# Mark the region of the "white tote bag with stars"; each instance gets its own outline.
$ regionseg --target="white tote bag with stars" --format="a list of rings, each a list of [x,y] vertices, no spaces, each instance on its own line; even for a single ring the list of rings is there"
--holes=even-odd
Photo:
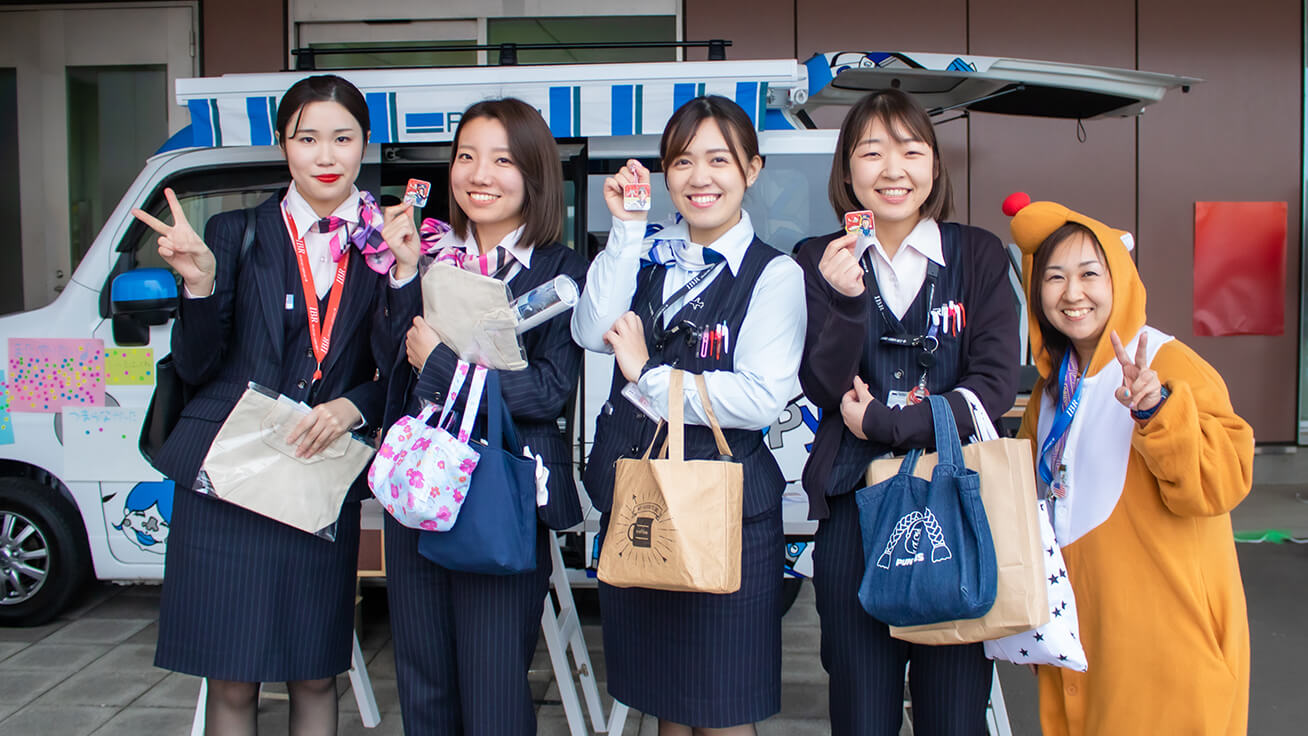
[[[1074,597],[1060,548],[1057,544],[1044,499],[1040,500],[1038,506],[1048,588],[1048,596],[1051,612],[1050,622],[1031,631],[984,642],[984,650],[987,657],[1020,664],[1049,665],[1061,667],[1080,672],[1087,671],[1086,657],[1079,638],[1079,626]]]

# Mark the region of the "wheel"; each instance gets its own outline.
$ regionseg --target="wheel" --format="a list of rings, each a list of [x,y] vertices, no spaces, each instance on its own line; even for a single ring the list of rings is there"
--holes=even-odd
[[[73,505],[52,489],[30,480],[18,478],[0,478],[0,625],[31,626],[42,624],[60,613],[80,588],[90,568],[90,559],[78,512]]]
[[[783,615],[790,610],[801,590],[804,579],[796,577],[783,577],[782,600],[782,613]]]

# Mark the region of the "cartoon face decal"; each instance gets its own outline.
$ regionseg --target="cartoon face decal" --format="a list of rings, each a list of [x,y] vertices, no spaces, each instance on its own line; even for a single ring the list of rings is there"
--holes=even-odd
[[[124,516],[121,523],[114,525],[115,529],[123,532],[129,540],[142,549],[163,556],[170,528],[174,489],[174,482],[167,480],[163,481],[138,483],[127,495],[124,505]]]

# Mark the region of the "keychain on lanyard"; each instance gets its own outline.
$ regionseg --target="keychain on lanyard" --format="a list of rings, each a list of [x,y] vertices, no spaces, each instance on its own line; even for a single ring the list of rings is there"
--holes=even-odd
[[[929,393],[927,386],[928,373],[936,364],[935,353],[939,346],[939,328],[932,309],[939,271],[939,266],[933,261],[928,261],[926,279],[928,285],[927,306],[928,330],[924,335],[910,335],[885,304],[874,274],[869,266],[863,264],[865,285],[872,297],[884,324],[896,330],[896,334],[880,336],[880,342],[897,346],[921,348],[915,363],[922,369],[918,383],[908,394],[907,401],[911,404],[919,404],[926,400]]]
[[[1079,380],[1068,404],[1059,411],[1041,448],[1037,468],[1039,476],[1048,488],[1047,498],[1052,505],[1056,500],[1067,497],[1067,468],[1060,453],[1057,478],[1050,464],[1050,458],[1059,443],[1068,432],[1078,407],[1084,382]],[[1070,347],[1064,354],[1058,374],[1060,386],[1060,401],[1068,390],[1071,354]]]
[[[282,201],[282,214],[294,247],[308,317],[310,342],[316,363],[312,381],[316,382],[322,379],[322,365],[329,348],[331,335],[339,308],[349,262],[348,253],[338,261],[330,293],[324,323],[319,324],[319,305],[304,239],[297,232],[286,201]]]

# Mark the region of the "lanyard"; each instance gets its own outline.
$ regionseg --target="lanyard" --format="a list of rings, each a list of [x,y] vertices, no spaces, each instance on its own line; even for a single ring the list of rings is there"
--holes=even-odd
[[[1055,418],[1049,434],[1042,445],[1038,465],[1038,470],[1041,480],[1047,485],[1052,484],[1054,479],[1053,473],[1049,461],[1051,451],[1059,441],[1068,431],[1078,407],[1082,389],[1085,383],[1084,378],[1079,381],[1070,401],[1059,413]],[[1069,347],[1063,357],[1058,376],[1060,384],[1060,404],[1062,393],[1065,389],[1067,374],[1069,367],[1071,347]]]
[[[322,379],[321,367],[329,348],[331,335],[339,308],[349,261],[348,253],[339,260],[330,293],[325,321],[320,328],[319,317],[319,302],[314,285],[304,239],[297,232],[285,202],[283,202],[282,212],[284,221],[293,242],[308,318],[311,347],[317,364],[313,377],[314,382]]]
[[[933,261],[927,260],[926,280],[928,287],[927,305],[928,323],[928,333],[920,336],[911,335],[896,316],[889,310],[880,292],[874,270],[868,265],[864,265],[864,278],[865,284],[884,323],[896,332],[892,335],[884,335],[880,338],[882,342],[907,347],[915,347],[922,346],[928,342],[928,337],[934,338],[934,331],[930,329],[930,311],[934,305],[934,296],[939,273],[939,266]]]
[[[706,279],[720,271],[725,265],[725,260],[711,267],[702,269],[679,289],[656,310],[651,313],[651,328],[657,332],[660,328],[660,316],[675,303],[684,297],[694,288]]]

